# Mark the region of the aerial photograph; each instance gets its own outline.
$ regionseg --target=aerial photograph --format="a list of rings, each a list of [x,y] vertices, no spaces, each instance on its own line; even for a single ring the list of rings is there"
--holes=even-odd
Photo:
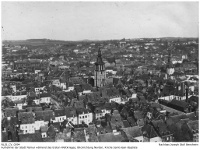
[[[78,2],[66,1],[3,1],[1,5],[1,142],[165,142],[199,142],[199,1],[190,1],[165,2],[153,1],[142,2],[136,1],[111,1],[107,2],[103,1],[82,1]]]

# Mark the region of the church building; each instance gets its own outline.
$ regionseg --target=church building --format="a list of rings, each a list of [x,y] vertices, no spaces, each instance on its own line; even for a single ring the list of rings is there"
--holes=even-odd
[[[105,84],[106,75],[105,68],[105,64],[102,59],[101,51],[99,48],[98,52],[97,61],[95,63],[94,79],[94,86],[97,87],[103,87]]]

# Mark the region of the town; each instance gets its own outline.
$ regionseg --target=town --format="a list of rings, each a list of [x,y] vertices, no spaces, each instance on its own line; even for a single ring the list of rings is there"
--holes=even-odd
[[[1,141],[4,142],[199,142],[199,76],[198,74],[199,38],[142,38],[96,41],[89,40],[77,41],[64,41],[45,39],[31,39],[20,41],[14,41],[4,40],[2,44],[2,69],[1,120]]]

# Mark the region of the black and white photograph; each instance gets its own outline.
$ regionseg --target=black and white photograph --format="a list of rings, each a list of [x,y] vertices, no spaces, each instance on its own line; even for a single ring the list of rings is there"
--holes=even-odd
[[[180,142],[198,144],[199,140],[199,1],[80,1],[1,1],[1,142],[86,142],[122,142],[153,143],[158,142],[162,144]]]

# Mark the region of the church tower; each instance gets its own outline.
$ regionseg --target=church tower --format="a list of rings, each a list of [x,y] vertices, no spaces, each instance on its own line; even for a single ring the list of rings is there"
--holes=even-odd
[[[171,61],[171,55],[173,47],[173,45],[171,45],[168,49],[169,55],[168,53],[168,58],[167,69],[166,67],[167,71],[167,75],[169,76],[173,74],[175,70],[174,71],[174,67]]]
[[[99,48],[98,52],[97,61],[95,63],[94,79],[94,86],[99,87],[101,87],[105,85],[105,80],[106,76],[105,69],[105,63],[103,62],[101,52]]]

